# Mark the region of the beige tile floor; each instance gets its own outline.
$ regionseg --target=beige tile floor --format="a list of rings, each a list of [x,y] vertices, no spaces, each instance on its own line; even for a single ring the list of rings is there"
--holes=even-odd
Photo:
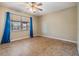
[[[13,42],[6,44],[0,45],[0,56],[77,56],[78,55],[77,52],[77,48],[76,44],[68,42],[58,40],[44,37],[36,37],[32,38],[24,39]]]

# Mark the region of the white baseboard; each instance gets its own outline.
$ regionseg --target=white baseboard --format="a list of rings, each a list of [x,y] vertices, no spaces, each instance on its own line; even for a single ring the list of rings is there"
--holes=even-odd
[[[11,39],[11,43],[13,41],[25,39],[30,37],[23,37],[21,38]]]
[[[34,37],[39,35],[33,35]]]
[[[74,43],[78,44],[77,43],[76,41],[72,41],[67,39],[57,38],[59,37],[54,37],[50,36],[40,35],[41,36],[50,38],[54,38],[58,40],[66,41]]]
[[[28,36],[26,37],[22,37],[14,39],[11,39],[11,43],[13,41],[20,40],[28,38],[31,38]],[[34,37],[36,36],[38,35],[34,35]]]
[[[64,39],[56,37],[43,35],[38,35],[41,36],[51,38],[53,38],[54,40],[54,38],[58,40],[66,41],[74,43],[78,43],[76,41],[72,41],[67,39]],[[23,38],[12,39],[11,41],[22,40],[20,39],[30,38],[28,37],[21,37]],[[33,36],[38,36],[36,35],[35,35]]]

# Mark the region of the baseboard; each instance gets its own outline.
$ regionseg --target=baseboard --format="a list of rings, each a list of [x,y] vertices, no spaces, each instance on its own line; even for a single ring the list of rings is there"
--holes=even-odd
[[[11,43],[13,41],[20,40],[28,38],[31,38],[29,36],[27,37],[18,38],[14,39],[11,39]],[[34,35],[35,38],[37,35]]]
[[[43,37],[53,38],[54,40],[54,38],[58,40],[66,41],[74,43],[78,43],[76,41],[72,41],[67,39],[64,39],[56,37],[43,35],[38,35]],[[13,39],[10,41],[22,40],[20,39],[30,38],[28,37],[24,37],[22,38]],[[37,36],[37,35],[34,35],[34,37]]]
[[[24,39],[29,38],[30,37],[23,37],[21,38],[11,39],[11,42]]]
[[[39,35],[33,35],[35,37]]]
[[[59,37],[54,37],[50,36],[40,35],[41,36],[50,38],[54,38],[58,40],[66,41],[74,43],[78,44],[77,43],[76,41],[72,41],[67,39],[57,38]]]

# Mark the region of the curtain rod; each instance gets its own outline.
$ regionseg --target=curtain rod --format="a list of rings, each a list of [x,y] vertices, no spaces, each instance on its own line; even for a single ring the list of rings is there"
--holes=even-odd
[[[17,15],[17,16],[26,17],[30,18],[32,16],[26,16],[20,15],[13,13],[10,12],[10,14]]]

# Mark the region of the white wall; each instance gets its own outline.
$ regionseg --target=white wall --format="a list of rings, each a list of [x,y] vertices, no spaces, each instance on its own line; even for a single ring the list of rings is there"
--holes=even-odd
[[[3,10],[0,6],[0,43],[2,38],[3,33],[4,25],[5,20],[2,19],[4,19],[3,14]]]
[[[40,35],[52,38],[56,38],[61,39],[67,41],[76,42],[77,40],[77,11],[76,7],[72,7],[70,8],[69,8],[59,11],[52,13],[54,12],[50,13],[49,13],[45,15],[39,17],[40,22],[39,26],[41,29],[39,33],[39,35]]]
[[[34,36],[37,36],[38,34],[37,30],[38,31],[37,29],[39,28],[37,28],[38,26],[38,17],[37,16],[33,16],[33,32]]]
[[[79,2],[77,5],[77,40],[78,52],[79,54]]]
[[[34,36],[38,36],[36,35],[41,36],[41,35],[45,36],[55,38],[53,37],[57,38],[70,41],[75,42],[77,41],[77,11],[76,7],[73,7],[59,11],[52,13],[54,12],[50,13],[46,14],[47,15],[39,16],[40,17],[33,16],[33,26]],[[5,20],[5,12],[7,11],[14,12],[12,13],[23,15],[29,16],[31,15],[20,12],[15,11],[7,8],[1,7],[0,8],[0,42],[1,40],[1,39],[3,32]],[[12,35],[13,39],[17,39],[28,36],[26,33],[28,32],[25,32],[21,31],[23,32],[13,33]],[[24,35],[22,36],[18,34],[20,34]]]

